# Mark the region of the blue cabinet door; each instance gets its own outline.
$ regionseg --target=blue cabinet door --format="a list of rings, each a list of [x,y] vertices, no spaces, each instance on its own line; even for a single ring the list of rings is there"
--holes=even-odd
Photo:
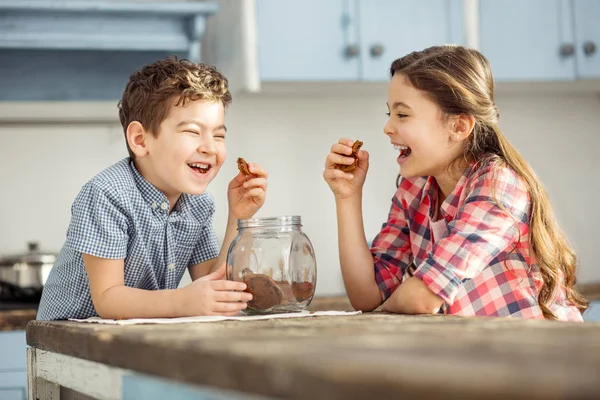
[[[262,81],[354,81],[358,79],[358,57],[345,53],[348,46],[357,46],[356,27],[356,9],[354,0],[257,0],[258,47],[260,75]]]
[[[24,389],[16,389],[6,390],[0,389],[0,400],[25,400],[26,398]]]
[[[573,0],[573,7],[575,26],[576,45],[577,67],[577,75],[581,78],[600,78],[600,1],[596,0]]]
[[[359,30],[361,46],[361,79],[367,81],[385,81],[389,79],[388,71],[392,61],[413,51],[422,50],[433,45],[454,44],[465,44],[462,13],[462,2],[447,0],[358,0],[359,4],[360,26]]]
[[[575,48],[570,0],[480,0],[479,14],[480,34],[480,50],[490,61],[497,81],[521,81],[530,80],[537,81],[570,80],[575,78]]]

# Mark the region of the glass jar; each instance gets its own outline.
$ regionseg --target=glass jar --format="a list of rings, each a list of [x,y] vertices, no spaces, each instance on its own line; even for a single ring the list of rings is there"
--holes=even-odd
[[[310,303],[314,294],[316,283],[316,261],[312,245],[308,237],[301,231],[301,216],[283,216],[275,217],[246,219],[238,221],[238,234],[229,247],[227,258],[227,280],[246,282],[247,286],[246,291],[252,293],[253,297],[244,312],[248,314],[265,314],[303,311]]]

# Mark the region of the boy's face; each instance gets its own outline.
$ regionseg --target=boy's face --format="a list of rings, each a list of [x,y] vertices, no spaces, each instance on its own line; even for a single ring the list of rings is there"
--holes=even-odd
[[[144,162],[146,166],[147,179],[167,196],[172,207],[181,193],[200,194],[204,192],[207,186],[217,174],[226,157],[226,148],[225,144],[226,128],[224,124],[224,105],[220,102],[209,102],[198,100],[189,102],[184,106],[176,106],[172,105],[168,116],[160,125],[157,137],[147,136],[147,143],[148,153]]]

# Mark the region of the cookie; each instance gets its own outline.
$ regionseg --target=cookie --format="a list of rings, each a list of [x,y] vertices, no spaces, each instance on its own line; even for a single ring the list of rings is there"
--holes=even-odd
[[[352,153],[350,156],[354,158],[355,160],[353,164],[347,165],[339,165],[339,169],[343,171],[344,172],[349,172],[355,169],[357,165],[358,160],[357,156],[359,151],[363,144],[363,142],[359,140],[356,140],[353,145],[352,148]]]
[[[245,291],[253,295],[253,299],[247,303],[249,307],[258,310],[264,310],[269,309],[278,305],[283,301],[283,294],[277,283],[270,277],[266,275],[249,272],[245,270],[243,276],[243,282],[246,283],[247,287]]]
[[[245,175],[251,175],[251,172],[249,171],[248,164],[242,157],[240,157],[237,159],[237,163],[239,171],[243,173]]]
[[[314,292],[314,285],[310,282],[292,282],[292,291],[295,298],[298,302],[302,302],[307,300],[313,296]]]

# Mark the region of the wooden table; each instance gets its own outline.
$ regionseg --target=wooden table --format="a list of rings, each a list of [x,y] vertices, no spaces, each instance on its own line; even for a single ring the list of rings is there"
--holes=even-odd
[[[0,400],[14,400],[12,399],[24,400],[27,392],[26,349],[25,328],[27,323],[36,318],[37,309],[31,308],[29,309],[7,310],[0,310]]]
[[[6,310],[0,311],[0,331],[5,331],[24,330],[28,322],[36,318],[37,310],[35,307],[30,309],[14,310]]]
[[[27,327],[27,341],[30,347],[28,359],[30,398],[69,398],[73,398],[76,390],[94,398],[190,399],[194,398],[229,399],[249,399],[256,395],[272,398],[308,399],[451,398],[469,399],[600,398],[600,323],[564,323],[492,318],[466,318],[447,316],[409,316],[378,313],[366,313],[361,315],[337,317],[317,317],[240,322],[234,321],[172,325],[135,325],[123,326],[60,322],[30,322]]]

